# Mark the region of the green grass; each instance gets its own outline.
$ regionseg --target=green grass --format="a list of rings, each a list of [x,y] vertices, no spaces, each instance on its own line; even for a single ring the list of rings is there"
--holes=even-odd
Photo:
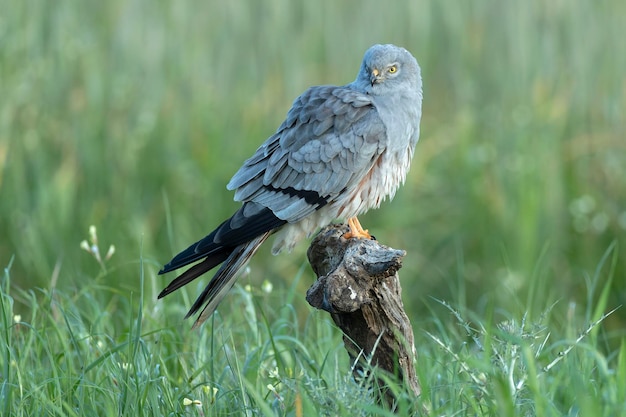
[[[171,256],[230,215],[237,206],[224,186],[242,162],[281,122],[292,100],[310,84],[347,83],[354,78],[364,50],[375,42],[393,42],[411,49],[422,66],[425,90],[421,138],[409,179],[393,201],[361,220],[384,243],[408,251],[401,274],[404,300],[415,329],[425,403],[439,415],[619,415],[624,401],[626,312],[623,308],[598,321],[626,300],[626,48],[622,42],[626,4],[619,0],[504,3],[496,0],[450,1],[270,1],[199,2],[0,0],[0,265],[8,265],[2,283],[1,415],[155,415],[200,413],[183,398],[202,400],[204,415],[277,412],[295,415],[295,404],[302,404],[306,415],[376,413],[369,395],[351,380],[339,335],[322,314],[306,307],[303,295],[314,277],[305,263],[306,241],[291,255],[272,257],[264,247],[239,283],[253,291],[234,290],[211,324],[195,333],[181,319],[203,282],[158,302],[156,296],[170,278],[155,274]],[[102,258],[112,243],[116,254],[100,263],[81,248],[91,224],[97,226]],[[541,370],[571,346],[575,346],[549,373]],[[271,294],[258,290],[267,279],[275,287]],[[510,377],[525,384],[511,391]],[[579,343],[578,336],[594,325]]]
[[[324,313],[305,308],[303,300],[291,292],[235,287],[225,314],[216,314],[200,332],[179,324],[180,307],[169,305],[148,310],[140,294],[125,296],[119,303],[99,304],[92,294],[113,291],[112,298],[121,297],[115,289],[97,283],[108,276],[106,272],[88,282],[80,293],[72,294],[50,289],[39,293],[11,290],[11,269],[5,268],[0,299],[3,380],[0,391],[2,415],[23,416],[57,415],[61,416],[244,415],[348,415],[352,416],[393,415],[376,404],[367,381],[353,381],[347,353],[343,351],[339,333]],[[610,311],[589,323],[577,318],[574,304],[569,306],[566,317],[560,317],[552,307],[532,322],[528,317],[506,317],[507,313],[492,311],[486,318],[443,301],[430,300],[431,319],[420,323],[416,339],[418,354],[417,368],[424,392],[418,403],[395,381],[388,382],[398,397],[399,415],[426,415],[422,407],[436,415],[561,416],[614,416],[626,414],[626,343],[612,353],[605,354],[603,322],[616,312]],[[15,314],[16,299],[29,306],[32,317],[28,322]],[[607,309],[602,297],[593,306],[598,312]],[[173,317],[173,324],[163,323],[162,316]],[[143,283],[143,265],[136,274]],[[297,311],[309,312],[302,318]]]

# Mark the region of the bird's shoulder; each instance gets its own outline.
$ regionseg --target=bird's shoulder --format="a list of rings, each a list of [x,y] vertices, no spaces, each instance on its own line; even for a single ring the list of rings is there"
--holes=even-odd
[[[373,101],[371,95],[361,91],[352,83],[340,86],[334,85],[319,85],[310,87],[294,100],[293,107],[297,107],[303,105],[316,103],[320,104],[326,101],[340,101],[346,104],[350,104],[356,107],[360,107],[370,105]]]
[[[383,128],[373,97],[355,89],[349,84],[345,86],[315,86],[308,89],[295,100],[284,121],[277,130],[274,139],[278,139],[283,150],[295,151],[312,140],[321,141],[322,144],[342,136],[370,136],[380,133]]]

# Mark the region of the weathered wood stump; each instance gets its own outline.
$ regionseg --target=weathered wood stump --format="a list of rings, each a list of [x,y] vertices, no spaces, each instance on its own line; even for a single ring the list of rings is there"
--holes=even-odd
[[[310,245],[307,255],[310,263],[318,278],[307,292],[307,300],[310,305],[330,313],[334,321],[344,333],[344,344],[354,366],[356,378],[362,378],[365,364],[393,375],[404,384],[416,397],[420,395],[421,390],[415,370],[416,357],[412,327],[403,307],[400,282],[397,272],[401,267],[405,252],[380,245],[376,240],[346,239],[341,236],[349,230],[346,225],[330,225],[319,233]],[[395,397],[386,389],[383,380],[379,378],[378,385],[381,389],[379,398],[393,408]]]

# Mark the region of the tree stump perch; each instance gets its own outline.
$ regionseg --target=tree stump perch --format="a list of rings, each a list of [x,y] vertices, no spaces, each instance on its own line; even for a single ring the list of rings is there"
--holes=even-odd
[[[318,278],[307,292],[307,300],[312,306],[329,312],[336,325],[343,331],[344,344],[354,366],[355,377],[362,377],[363,365],[369,364],[393,375],[407,387],[416,397],[420,395],[421,390],[415,370],[416,355],[412,328],[401,299],[401,288],[397,272],[401,267],[405,252],[380,245],[376,240],[346,239],[341,236],[349,230],[346,225],[330,225],[321,231],[312,242],[307,253],[309,261]],[[395,399],[389,390],[384,389],[385,383],[378,377],[379,387],[383,387],[379,398],[393,408]]]

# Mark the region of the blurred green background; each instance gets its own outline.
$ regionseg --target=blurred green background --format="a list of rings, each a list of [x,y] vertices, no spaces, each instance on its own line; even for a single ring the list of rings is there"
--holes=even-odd
[[[410,175],[394,201],[360,219],[381,242],[408,251],[401,274],[405,302],[416,327],[431,314],[429,297],[451,300],[474,309],[539,314],[556,300],[558,310],[584,313],[614,269],[609,308],[626,303],[626,42],[626,2],[620,0],[503,2],[494,0],[460,1],[230,1],[17,1],[0,0],[0,264],[5,267],[13,256],[12,284],[24,289],[55,286],[71,291],[98,274],[99,265],[79,247],[91,224],[97,226],[102,251],[114,243],[117,251],[100,280],[120,296],[138,291],[140,257],[147,263],[146,303],[154,307],[157,293],[173,276],[156,277],[159,267],[187,245],[203,236],[238,207],[224,186],[240,165],[281,122],[293,99],[312,84],[346,84],[354,79],[364,51],[374,43],[396,43],[412,51],[422,66],[424,85],[422,133]],[[282,289],[305,263],[306,241],[291,255],[270,256],[267,247],[252,262],[250,272],[241,282],[258,285],[266,278]],[[607,325],[617,331],[625,327],[626,309],[608,318]],[[302,297],[314,277],[309,269],[300,283]],[[164,302],[181,303],[188,298],[175,294]],[[188,290],[191,297],[208,276]],[[610,247],[609,259],[596,271]]]

